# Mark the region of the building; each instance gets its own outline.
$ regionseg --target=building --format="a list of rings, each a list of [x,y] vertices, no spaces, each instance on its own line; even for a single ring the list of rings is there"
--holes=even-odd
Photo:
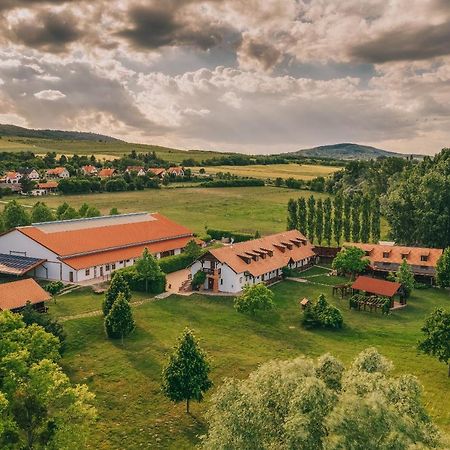
[[[98,172],[98,176],[101,178],[110,178],[116,175],[116,170],[112,168],[103,168]]]
[[[13,312],[19,312],[28,302],[32,304],[35,309],[40,310],[45,310],[45,302],[51,299],[50,294],[46,291],[37,283],[32,279],[25,279],[17,281],[0,284],[0,311],[9,310]]]
[[[6,172],[5,176],[3,177],[3,181],[8,184],[19,184],[22,177],[22,174],[18,173],[20,172],[12,171],[8,171],[10,172]]]
[[[171,221],[158,213],[134,213],[119,215],[40,223],[16,228],[0,236],[0,253],[20,259],[24,257],[37,259],[44,261],[32,268],[28,274],[42,279],[57,280],[75,283],[98,278],[108,278],[114,270],[132,265],[146,248],[158,258],[180,253],[193,237],[192,231]],[[0,264],[0,274],[4,272]]]
[[[171,167],[167,169],[167,173],[171,176],[178,177],[183,177],[184,175],[184,168],[182,167]]]
[[[26,176],[29,179],[33,181],[38,181],[40,178],[38,171],[32,168],[23,168],[18,170],[18,171],[22,176],[22,177]]]
[[[435,277],[437,263],[443,252],[442,249],[427,248],[398,246],[391,242],[381,242],[378,244],[354,243],[345,243],[343,247],[356,247],[365,251],[366,256],[370,261],[370,269],[375,272],[387,273],[390,272],[396,272],[404,258],[416,276],[423,276],[433,278]]]
[[[142,166],[128,166],[125,171],[125,172],[130,174],[135,173],[136,173],[137,176],[145,176],[146,174],[145,168]]]
[[[96,176],[98,173],[98,171],[96,167],[92,165],[84,165],[86,166],[82,166],[81,169],[82,173],[87,176]]]
[[[239,243],[216,249],[212,249],[191,265],[191,275],[194,276],[199,270],[207,273],[204,289],[216,292],[239,293],[247,284],[256,284],[262,282],[268,284],[281,279],[283,267],[296,268],[304,268],[316,262],[317,257],[315,254],[313,245],[297,230],[293,230],[253,240]]]
[[[36,188],[31,191],[32,196],[41,196],[48,195],[54,193],[56,193],[58,188],[58,182],[54,181],[46,181],[48,182],[38,183],[36,187]]]
[[[161,179],[164,178],[165,174],[166,174],[166,170],[163,168],[149,168],[148,171],[151,175],[152,174]]]
[[[46,176],[50,178],[68,178],[71,176],[70,175],[67,169],[63,167],[55,167],[57,168],[50,169],[46,171]]]

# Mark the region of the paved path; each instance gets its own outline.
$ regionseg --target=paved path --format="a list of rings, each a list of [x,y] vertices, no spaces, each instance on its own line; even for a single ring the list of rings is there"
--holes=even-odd
[[[190,273],[190,269],[184,269],[169,274],[168,273],[166,277],[167,279],[167,286],[166,288],[168,292],[173,293],[179,293],[179,289],[183,285],[181,284],[187,280]]]

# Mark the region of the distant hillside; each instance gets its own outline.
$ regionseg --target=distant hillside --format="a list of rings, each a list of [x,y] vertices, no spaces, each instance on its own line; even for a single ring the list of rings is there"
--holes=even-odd
[[[341,160],[364,160],[375,159],[379,157],[405,157],[409,155],[384,150],[369,146],[350,143],[342,143],[339,144],[320,146],[312,148],[299,150],[299,151],[288,153],[292,157],[297,156],[317,158],[327,158]],[[419,155],[414,155],[414,157],[419,157]]]
[[[62,140],[92,141],[115,142],[123,142],[121,140],[107,136],[94,133],[73,131],[47,130],[29,129],[12,125],[4,124],[0,124],[0,136],[10,136],[32,138]]]

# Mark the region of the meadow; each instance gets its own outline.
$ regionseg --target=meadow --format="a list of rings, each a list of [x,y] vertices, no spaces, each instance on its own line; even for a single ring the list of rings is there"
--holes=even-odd
[[[207,394],[204,403],[191,403],[192,415],[185,414],[184,404],[174,405],[163,396],[160,389],[161,371],[176,340],[186,326],[192,328],[210,357],[212,369],[213,391],[220,385],[224,377],[244,378],[260,364],[271,359],[287,359],[303,355],[313,357],[329,352],[347,364],[363,349],[374,346],[395,364],[394,374],[410,373],[418,377],[423,386],[426,408],[444,432],[450,432],[450,403],[443,400],[450,387],[446,366],[433,358],[417,353],[416,346],[424,319],[435,307],[449,305],[449,292],[436,289],[414,291],[407,307],[386,317],[378,313],[350,311],[347,301],[331,297],[331,286],[285,281],[272,287],[275,296],[276,310],[251,317],[234,311],[232,298],[195,295],[184,297],[174,295],[162,300],[148,300],[133,309],[137,327],[123,345],[104,336],[102,315],[66,320],[64,326],[67,333],[67,349],[61,363],[74,382],[86,383],[95,394],[99,418],[91,431],[90,448],[101,449],[133,449],[146,448],[193,449],[200,441],[199,436],[206,432],[205,414],[211,394]],[[305,330],[300,323],[301,315],[298,300],[304,297],[315,298],[322,292],[343,312],[345,326],[341,331]],[[50,313],[59,318],[100,308],[101,297],[82,290],[58,298],[56,305],[50,305]]]

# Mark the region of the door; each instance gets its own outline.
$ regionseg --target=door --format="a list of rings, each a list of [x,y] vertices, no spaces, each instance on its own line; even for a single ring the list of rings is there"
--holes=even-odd
[[[103,277],[103,269],[104,269],[102,265],[100,268],[100,277]]]
[[[74,276],[72,271],[70,271],[69,274],[69,280],[72,284],[74,281]]]
[[[210,276],[208,279],[208,290],[213,290],[214,286],[214,281]]]

